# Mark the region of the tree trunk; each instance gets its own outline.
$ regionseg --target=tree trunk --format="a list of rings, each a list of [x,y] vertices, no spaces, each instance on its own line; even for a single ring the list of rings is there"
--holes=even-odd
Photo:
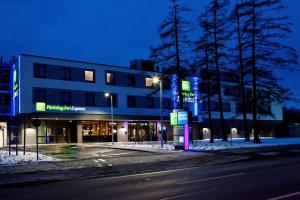
[[[209,68],[209,64],[208,49],[208,45],[206,41],[206,47],[205,51],[206,55],[206,76],[207,92],[207,99],[208,113],[209,121],[210,137],[210,143],[214,143],[214,134],[212,128],[213,127],[212,124],[211,107],[210,90],[210,83]]]
[[[246,104],[245,91],[244,76],[243,57],[243,53],[241,39],[240,21],[239,10],[238,6],[236,6],[236,11],[237,25],[238,43],[239,53],[240,71],[241,90],[242,100],[243,121],[243,124],[245,136],[245,141],[250,141],[249,132],[247,122],[247,113]]]
[[[177,18],[177,14],[176,1],[174,1],[174,21],[175,37],[176,55],[176,60],[177,78],[178,95],[179,99],[179,109],[182,109],[183,107],[182,87],[181,84],[181,74],[180,57],[179,47],[178,34]]]
[[[222,99],[221,88],[220,78],[219,65],[219,56],[218,51],[217,32],[217,11],[216,4],[217,4],[216,0],[215,0],[214,19],[214,37],[215,55],[215,61],[217,77],[217,87],[218,99],[220,114],[220,123],[221,127],[222,141],[227,141],[227,134],[225,128],[224,118],[223,109]]]
[[[255,0],[252,0],[252,18],[253,22],[252,35],[252,87],[253,93],[252,97],[253,105],[253,127],[254,143],[261,143],[257,130],[257,94],[256,78],[256,45],[255,41],[256,31],[256,25],[255,6]]]

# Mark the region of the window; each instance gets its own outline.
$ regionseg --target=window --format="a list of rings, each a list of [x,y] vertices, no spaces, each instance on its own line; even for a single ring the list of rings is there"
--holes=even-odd
[[[167,79],[163,81],[163,88],[167,90],[169,90],[171,85],[170,82],[171,81]]]
[[[113,103],[113,107],[117,107],[117,95],[113,94],[111,94],[112,96]],[[111,98],[106,98],[106,105],[107,107],[111,107]]]
[[[46,65],[42,64],[34,64],[34,77],[41,78],[46,78]]]
[[[93,93],[86,93],[85,96],[85,101],[86,105],[92,106],[95,105],[95,94]]]
[[[226,112],[231,112],[231,110],[230,103],[226,102],[223,102],[222,106],[223,104],[223,111]]]
[[[164,98],[163,101],[163,108],[168,109],[172,108],[171,107],[171,99],[167,98]]]
[[[136,85],[136,80],[134,75],[128,75],[128,86],[130,86],[135,87]]]
[[[106,72],[106,83],[109,84],[115,84],[115,74],[110,72]]]
[[[225,86],[224,89],[224,93],[226,96],[239,97],[241,96],[241,92],[239,87],[233,87]]]
[[[39,90],[35,90],[34,93],[34,102],[46,102],[46,92],[45,90],[37,89]]]
[[[92,70],[85,70],[85,81],[90,82],[94,82],[94,71]]]
[[[252,107],[252,103],[250,102],[246,102],[245,107],[246,113],[252,113],[252,109],[253,111]],[[236,106],[236,112],[239,113],[243,113],[243,106],[242,101],[241,103],[237,103]]]
[[[63,80],[71,80],[71,69],[67,67],[61,67],[60,70],[60,78]]]
[[[154,106],[154,99],[151,97],[147,97],[146,102],[146,107],[149,108],[153,108]]]
[[[71,104],[71,92],[63,92],[65,91],[61,92],[61,104],[63,104],[67,105]]]
[[[153,79],[151,78],[147,78],[145,79],[146,81],[146,85],[145,83],[146,87],[153,87]]]
[[[134,96],[127,96],[127,107],[131,107],[132,108],[136,107],[136,97]]]
[[[272,113],[271,108],[271,102],[265,101],[261,101],[263,102],[259,102],[257,107],[257,111],[259,114],[266,115],[270,115]]]

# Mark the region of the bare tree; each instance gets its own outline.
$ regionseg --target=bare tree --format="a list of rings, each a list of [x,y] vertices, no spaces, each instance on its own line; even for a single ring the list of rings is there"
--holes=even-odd
[[[211,54],[212,62],[215,66],[216,78],[218,101],[220,117],[220,124],[222,136],[222,141],[227,141],[227,133],[225,125],[223,109],[222,93],[221,89],[222,87],[221,82],[220,71],[225,70],[226,66],[226,59],[228,56],[227,46],[226,44],[230,36],[229,25],[230,20],[228,15],[227,8],[229,5],[229,0],[211,0],[208,6],[202,16],[206,16],[206,23],[207,23],[206,27],[210,42],[211,40],[214,48]]]
[[[284,89],[278,86],[277,79],[273,73],[273,69],[291,69],[291,64],[297,63],[297,55],[295,49],[283,43],[285,39],[289,37],[291,33],[291,23],[288,22],[288,16],[283,16],[281,10],[285,8],[280,0],[241,0],[238,5],[241,17],[244,21],[241,29],[245,35],[246,40],[243,47],[246,56],[244,59],[247,66],[247,70],[251,70],[252,86],[252,101],[253,125],[254,143],[261,143],[257,129],[257,112],[259,100],[258,95],[257,97],[258,90],[265,90],[271,92],[273,97],[278,97],[283,96]]]
[[[160,35],[161,43],[158,47],[151,47],[151,59],[153,59],[158,66],[169,68],[168,72],[172,71],[176,72],[177,76],[177,83],[179,102],[179,108],[183,108],[183,102],[181,81],[184,72],[184,68],[188,67],[189,65],[187,54],[189,50],[191,42],[188,38],[188,34],[191,30],[190,24],[191,25],[190,21],[185,19],[184,16],[192,10],[180,4],[179,0],[170,0],[171,3],[169,16],[163,21],[158,30]]]

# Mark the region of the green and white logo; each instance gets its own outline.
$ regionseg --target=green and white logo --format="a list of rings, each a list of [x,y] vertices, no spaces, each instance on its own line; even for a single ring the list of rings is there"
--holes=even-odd
[[[170,125],[175,126],[178,124],[178,117],[177,112],[172,112],[174,113],[170,113]]]
[[[190,92],[190,82],[188,81],[182,80],[182,90],[188,92]]]
[[[46,110],[46,106],[45,102],[36,102],[36,111],[40,111],[45,112]]]

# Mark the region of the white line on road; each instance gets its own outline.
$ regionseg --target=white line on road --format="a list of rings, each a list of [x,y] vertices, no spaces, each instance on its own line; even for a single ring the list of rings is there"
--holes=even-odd
[[[178,185],[193,183],[198,182],[202,182],[207,181],[220,179],[225,178],[236,176],[239,176],[244,174],[246,173],[234,173],[236,174],[223,175],[225,176],[212,177],[204,179],[202,179],[191,181],[176,183]]]
[[[300,195],[300,191],[298,192],[292,193],[285,195],[272,198],[268,199],[269,200],[278,200],[287,198],[295,196]]]
[[[203,167],[201,166],[192,166],[190,167],[182,168],[178,169],[168,170],[161,171],[151,172],[136,174],[127,175],[123,175],[119,176],[111,177],[102,178],[102,180],[113,179],[123,178],[134,177],[149,175],[161,174],[165,173],[169,173],[179,171],[183,171],[196,168]]]
[[[130,154],[126,152],[124,153],[119,153],[109,154],[102,155],[100,156],[105,157],[116,156]]]
[[[102,159],[97,159],[99,160],[97,161],[106,162],[106,160]]]
[[[211,192],[216,190],[206,190],[204,191],[203,191],[191,193],[181,195],[171,196],[173,197],[168,197],[160,199],[161,200],[165,200],[176,199],[184,197],[191,196],[207,192]]]

